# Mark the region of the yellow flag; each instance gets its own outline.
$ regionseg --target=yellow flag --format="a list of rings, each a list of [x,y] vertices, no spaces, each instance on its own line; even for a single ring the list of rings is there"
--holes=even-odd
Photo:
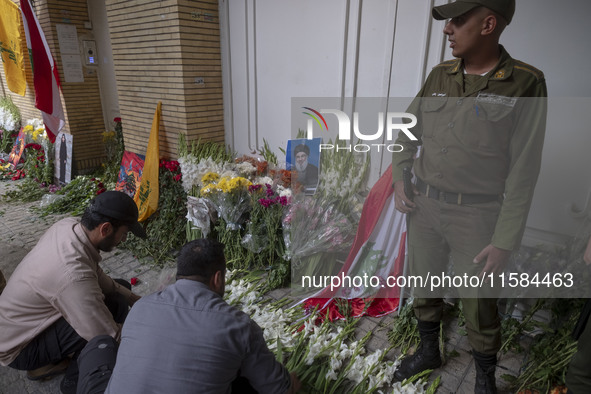
[[[156,111],[154,116],[147,148],[144,165],[142,173],[140,186],[135,195],[134,199],[138,207],[139,213],[138,221],[144,221],[157,210],[159,195],[159,126],[161,114],[161,102],[158,102]]]
[[[17,5],[10,0],[0,0],[0,52],[4,68],[8,88],[13,92],[23,96],[25,95],[26,87],[26,79],[20,33],[22,23],[21,14]]]

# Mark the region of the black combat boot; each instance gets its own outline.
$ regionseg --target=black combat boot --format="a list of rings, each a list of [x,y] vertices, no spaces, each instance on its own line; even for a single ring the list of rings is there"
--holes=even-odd
[[[472,351],[475,362],[476,374],[476,379],[474,393],[477,394],[497,394],[495,378],[495,371],[497,359],[496,354],[491,355],[487,355],[474,351]]]
[[[394,375],[395,381],[402,381],[413,376],[422,371],[429,369],[434,369],[440,367],[442,363],[439,347],[439,340],[440,322],[432,322],[418,321],[418,326],[420,337],[420,342],[419,346],[414,354],[403,359],[401,364],[396,371]]]

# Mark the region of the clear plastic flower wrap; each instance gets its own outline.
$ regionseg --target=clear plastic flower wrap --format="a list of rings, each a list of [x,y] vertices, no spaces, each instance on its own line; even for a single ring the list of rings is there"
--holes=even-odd
[[[190,226],[190,230],[198,230],[203,238],[207,237],[210,231],[212,218],[215,220],[215,209],[207,199],[190,196],[187,196],[187,214],[188,226]]]
[[[210,184],[201,189],[201,195],[212,203],[219,215],[226,223],[228,230],[239,230],[246,219],[251,208],[251,199],[247,188],[253,183],[242,177],[222,177],[217,184]]]
[[[293,201],[282,222],[284,238],[288,257],[295,263],[306,257],[325,252],[333,253],[348,252],[355,235],[356,224],[352,222],[348,215],[339,210],[339,205],[336,201],[308,196],[302,196]]]
[[[272,264],[276,257],[283,257],[284,253],[281,236],[282,220],[284,209],[290,202],[290,197],[280,195],[279,190],[268,183],[263,184],[254,184],[248,187],[253,204],[248,223],[246,228],[247,232],[242,239],[242,244],[245,248],[254,253],[260,253],[264,251],[263,259],[267,261],[267,264]],[[286,189],[281,188],[282,191]]]

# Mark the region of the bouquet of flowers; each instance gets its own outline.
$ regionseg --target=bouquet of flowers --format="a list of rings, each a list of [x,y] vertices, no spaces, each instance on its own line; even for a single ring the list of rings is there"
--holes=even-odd
[[[248,187],[252,185],[252,182],[245,178],[237,176],[232,178],[228,176],[221,177],[218,182],[214,181],[220,175],[213,173],[206,173],[202,179],[206,181],[211,178],[212,182],[207,184],[200,190],[200,194],[209,200],[216,209],[221,218],[225,221],[227,228],[231,230],[236,230],[240,229],[245,220],[245,215],[250,211],[251,205],[251,200],[248,191]]]
[[[13,134],[17,132],[20,128],[21,122],[21,116],[18,107],[13,103],[11,98],[8,96],[0,99],[0,154],[8,152],[14,141]]]
[[[252,209],[250,213],[250,217],[246,227],[246,233],[242,239],[242,245],[251,252],[252,262],[255,267],[265,268],[273,265],[284,256],[284,246],[281,234],[281,224],[284,208],[290,203],[290,198],[286,194],[280,195],[269,183],[263,184],[253,184],[248,188],[252,201]]]
[[[194,197],[195,196],[187,196],[187,214],[186,218],[188,222],[187,225],[187,239],[193,240],[203,237],[207,237],[210,232],[211,224],[211,216],[212,210],[215,214],[215,209],[211,209],[207,199]]]
[[[292,262],[292,284],[298,284],[300,276],[319,275],[330,275],[335,274],[340,266],[341,261],[349,250],[354,239],[356,223],[351,220],[350,216],[339,210],[338,201],[298,195],[282,221],[284,240],[287,252],[287,256]]]
[[[338,210],[336,203],[323,199],[317,199],[307,196],[298,199],[293,202],[289,210],[282,221],[284,233],[284,239],[287,246],[288,257],[296,260],[322,252],[347,252],[355,234],[354,225],[346,215]]]

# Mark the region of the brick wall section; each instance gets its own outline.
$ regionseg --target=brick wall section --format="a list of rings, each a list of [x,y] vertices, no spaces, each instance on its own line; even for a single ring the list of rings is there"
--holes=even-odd
[[[79,41],[84,38],[92,39],[92,32],[84,29],[84,22],[89,20],[88,11],[86,0],[36,0],[34,10],[45,35],[54,59],[57,63],[62,87],[62,102],[67,122],[62,131],[74,135],[73,153],[75,170],[84,173],[98,167],[105,157],[105,153],[101,134],[105,129],[102,113],[97,73],[97,69],[83,66],[84,82],[80,83],[67,83],[64,76],[57,34],[56,24],[72,24],[76,26]],[[41,114],[34,106],[34,93],[33,80],[28,56],[26,56],[27,90],[25,97],[21,97],[6,90],[11,96],[21,111],[23,122],[31,118],[41,118]]]
[[[162,157],[177,158],[178,133],[184,133],[189,141],[200,138],[224,142],[222,89],[221,80],[221,59],[218,8],[217,0],[190,1],[186,0],[135,0],[122,2],[118,0],[106,0],[106,4],[121,114],[125,138],[126,149],[141,154],[145,153],[153,116],[158,100],[162,101],[162,117],[160,132],[160,153]],[[204,85],[195,84],[195,78],[204,78]]]
[[[218,4],[218,0],[198,1],[180,0],[179,5],[179,13],[181,40],[181,44],[183,48],[183,58],[184,80],[186,88],[186,108],[188,129],[187,134],[187,140],[210,139],[224,144],[223,102],[222,77]],[[204,85],[195,85],[195,78],[204,78]]]
[[[69,132],[74,136],[73,151],[75,170],[83,173],[98,167],[105,158],[105,152],[102,140],[102,133],[106,128],[103,119],[97,68],[83,65],[84,83],[67,83],[64,76],[57,34],[56,24],[75,24],[81,50],[82,52],[82,39],[92,39],[92,31],[85,29],[84,22],[89,21],[88,8],[86,0],[47,0],[34,2],[38,4],[36,12],[40,19],[40,23],[44,26],[41,18],[45,19],[50,18],[44,24],[51,26],[51,33],[44,33],[48,36],[48,42],[59,67],[63,98],[63,103],[67,121],[64,131]]]

